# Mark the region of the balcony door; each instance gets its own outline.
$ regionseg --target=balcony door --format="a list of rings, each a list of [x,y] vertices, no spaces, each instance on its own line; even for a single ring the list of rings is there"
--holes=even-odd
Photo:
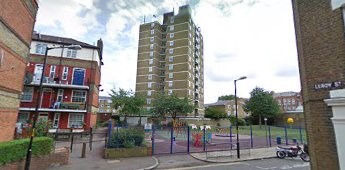
[[[33,81],[35,84],[39,84],[40,82],[43,70],[43,64],[36,64],[35,67]]]
[[[41,101],[41,108],[48,108],[53,104],[51,103],[52,101],[51,102],[52,97],[51,99],[52,95],[52,89],[48,88],[44,88],[43,91]]]
[[[60,113],[55,113],[53,123],[53,128],[56,129],[59,127]]]
[[[85,71],[85,69],[79,68],[75,68],[73,72],[73,77],[72,84],[75,85],[84,85]]]

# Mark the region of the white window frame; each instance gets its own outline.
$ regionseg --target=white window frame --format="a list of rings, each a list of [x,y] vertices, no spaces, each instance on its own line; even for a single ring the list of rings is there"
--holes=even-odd
[[[69,58],[76,58],[77,56],[77,50],[75,49],[67,49],[67,55],[65,55]]]
[[[58,89],[56,101],[59,102],[63,102],[64,89]],[[61,99],[61,101],[59,101],[59,96]]]
[[[173,54],[174,50],[172,47],[170,50],[169,48],[169,54]]]
[[[32,87],[24,86],[23,91],[23,93],[21,97],[21,101],[24,102],[32,102],[34,90],[34,87]]]
[[[151,30],[151,35],[154,34],[154,30]]]
[[[174,60],[174,56],[169,56],[169,62],[173,62]]]
[[[148,76],[148,80],[152,80],[152,74],[149,74]]]
[[[173,81],[169,81],[168,84],[169,87],[172,87],[173,85]]]
[[[169,70],[173,70],[173,64],[169,64]]]
[[[170,33],[169,37],[170,35],[170,38],[174,38],[174,33]]]
[[[153,68],[154,67],[149,67],[149,72],[152,72]]]
[[[152,82],[148,82],[148,88],[150,88],[151,90],[152,86]]]
[[[51,65],[50,67],[49,78],[55,78],[56,69],[56,65]]]
[[[174,19],[175,19],[173,15],[170,19],[170,23],[174,23]]]
[[[151,50],[149,54],[150,58],[153,58],[154,52],[152,51]]]
[[[173,78],[173,73],[169,73],[169,78]]]
[[[154,44],[150,44],[150,49],[153,50],[154,48]]]
[[[71,127],[76,128],[83,128],[84,122],[84,114],[74,113],[69,113],[68,122],[68,128],[73,128]],[[74,116],[77,117],[75,118],[81,117],[80,121],[81,120],[79,123],[77,121],[79,120],[75,120],[72,122],[71,120],[73,115]],[[74,122],[75,122],[77,122],[75,123],[80,125],[71,126],[74,124],[70,124]]]
[[[57,129],[59,127],[60,117],[60,113],[55,113],[54,118],[52,124],[54,129]]]
[[[147,98],[146,101],[147,104],[151,104],[151,98]]]
[[[168,95],[171,95],[173,92],[173,90],[169,89],[168,91]]]
[[[154,63],[153,59],[149,59],[149,64],[153,64]]]
[[[151,96],[152,95],[152,91],[150,90],[148,91],[147,92],[147,96]]]
[[[174,46],[174,41],[170,41],[169,44],[170,46]]]
[[[72,90],[71,101],[72,102],[86,102],[87,95],[87,91],[79,90]],[[75,93],[81,93],[84,95],[82,96],[75,96]],[[81,101],[79,101],[79,99],[84,99]]]
[[[154,37],[150,37],[150,42],[153,43],[154,41]]]
[[[63,67],[62,78],[62,80],[67,80],[68,76],[69,67]]]
[[[153,21],[151,24],[151,28],[154,28],[155,24]]]
[[[36,48],[35,52],[36,54],[40,54],[44,55],[47,48],[47,44],[42,43],[38,43],[36,44]]]
[[[174,31],[174,25],[170,25],[170,31]]]

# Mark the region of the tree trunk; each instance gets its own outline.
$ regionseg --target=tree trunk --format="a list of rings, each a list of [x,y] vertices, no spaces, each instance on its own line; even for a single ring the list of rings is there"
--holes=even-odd
[[[259,127],[261,130],[262,118],[261,120],[261,115],[259,115]]]

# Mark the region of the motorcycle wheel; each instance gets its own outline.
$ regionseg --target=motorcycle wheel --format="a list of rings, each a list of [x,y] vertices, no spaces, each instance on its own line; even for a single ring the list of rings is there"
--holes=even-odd
[[[281,159],[285,158],[286,155],[285,152],[281,151],[277,151],[276,153],[277,157]]]
[[[306,162],[310,162],[310,158],[308,154],[306,153],[301,153],[300,156],[301,159]]]

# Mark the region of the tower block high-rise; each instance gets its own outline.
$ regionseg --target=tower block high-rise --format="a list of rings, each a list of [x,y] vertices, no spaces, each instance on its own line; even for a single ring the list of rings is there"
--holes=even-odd
[[[156,21],[142,24],[140,26],[138,52],[137,68],[136,87],[136,92],[146,97],[146,107],[148,111],[152,107],[152,103],[155,99],[155,94],[160,93],[174,94],[182,98],[187,97],[195,104],[195,108],[194,112],[188,114],[189,117],[203,117],[204,113],[204,73],[203,50],[203,38],[200,32],[200,28],[194,23],[191,14],[191,9],[188,5],[179,7],[178,15],[174,15],[174,12],[165,13],[163,19],[163,25]]]

